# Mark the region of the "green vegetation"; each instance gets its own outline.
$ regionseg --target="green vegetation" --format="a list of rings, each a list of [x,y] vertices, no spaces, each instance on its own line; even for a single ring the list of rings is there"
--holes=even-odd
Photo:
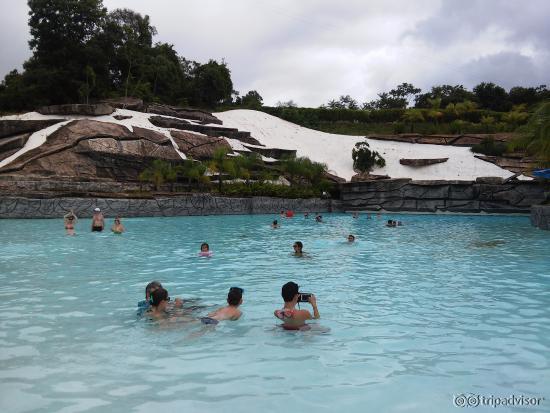
[[[103,6],[102,0],[28,0],[31,39],[29,44],[33,53],[32,57],[24,63],[24,70],[20,73],[15,69],[6,76],[0,86],[0,111],[15,111],[35,108],[41,105],[96,101],[105,98],[121,96],[142,97],[145,101],[184,105],[188,104],[211,108],[225,101],[230,101],[233,88],[230,72],[225,62],[210,61],[202,64],[179,57],[172,45],[165,43],[153,43],[153,37],[157,32],[147,17],[128,9],[118,9],[108,12]]]
[[[501,156],[505,153],[507,149],[507,145],[503,143],[499,142],[495,142],[493,138],[484,138],[482,142],[478,144],[471,147],[471,151],[475,153],[480,153],[489,156]]]
[[[138,176],[142,182],[149,182],[153,184],[156,191],[160,191],[162,186],[166,183],[170,183],[172,192],[176,182],[186,182],[186,190],[214,191],[216,189],[221,194],[235,196],[274,196],[295,198],[320,196],[323,191],[328,191],[332,189],[333,184],[325,178],[327,166],[304,157],[294,158],[286,158],[276,167],[264,165],[259,155],[255,154],[229,156],[227,148],[217,148],[214,153],[213,158],[208,162],[208,166],[192,159],[183,160],[176,166],[167,161],[155,160]],[[268,182],[281,175],[286,176],[292,182],[290,186],[278,185]],[[218,181],[215,188],[206,174],[207,168],[218,174]],[[246,182],[232,182],[224,183],[224,175],[234,180],[242,179]]]
[[[546,167],[550,166],[550,101],[540,105],[531,117],[526,125],[520,129],[520,137],[511,143],[509,148],[511,151],[518,150],[524,150],[529,155],[541,161],[541,166]]]
[[[353,167],[356,170],[363,172],[370,172],[374,166],[383,167],[385,166],[385,159],[376,151],[372,151],[367,141],[355,143],[355,147],[352,151]]]

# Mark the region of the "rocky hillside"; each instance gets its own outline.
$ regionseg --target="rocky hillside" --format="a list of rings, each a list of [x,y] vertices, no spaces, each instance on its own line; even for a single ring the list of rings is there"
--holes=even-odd
[[[66,105],[45,107],[29,113],[0,118],[0,191],[22,193],[47,193],[47,188],[56,188],[63,192],[98,192],[100,187],[109,192],[140,189],[138,175],[156,158],[176,164],[189,157],[199,160],[210,159],[216,148],[224,147],[233,154],[256,152],[266,164],[275,163],[282,157],[290,155],[307,156],[313,160],[327,163],[333,180],[350,179],[354,173],[352,168],[351,149],[362,137],[332,135],[306,129],[260,112],[240,110],[214,114],[198,110],[160,105],[145,105],[137,99],[119,99],[92,105]],[[386,158],[386,166],[373,173],[396,178],[431,179],[470,179],[482,176],[496,176],[507,178],[513,175],[510,171],[475,157],[465,145],[470,141],[464,137],[425,137],[408,135],[388,137],[371,137],[371,146]]]

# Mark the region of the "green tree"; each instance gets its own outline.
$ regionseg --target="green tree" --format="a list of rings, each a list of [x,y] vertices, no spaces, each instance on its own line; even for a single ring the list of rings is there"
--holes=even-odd
[[[263,99],[257,91],[253,90],[251,91],[250,91],[240,99],[240,104],[245,107],[252,109],[260,109],[263,105]]]
[[[505,89],[491,82],[483,82],[474,87],[473,91],[481,107],[487,109],[504,112],[509,110],[512,106],[507,93]]]
[[[85,66],[95,66],[90,56],[89,41],[95,33],[99,31],[106,13],[101,0],[28,0],[30,37],[29,45],[33,54],[31,58],[24,63],[24,72],[21,79],[25,86],[21,91],[26,94],[27,106],[33,105],[39,102],[44,104],[74,102],[78,101],[86,75]]]
[[[402,117],[403,121],[410,124],[410,132],[414,134],[414,124],[419,122],[423,122],[424,121],[424,117],[421,111],[417,109],[408,109],[403,115]]]
[[[468,100],[474,100],[476,96],[461,85],[439,85],[432,87],[430,92],[416,95],[415,98],[415,108],[430,108],[429,99],[441,98],[441,107],[447,108],[448,104],[454,104]]]
[[[385,159],[376,151],[371,150],[369,145],[367,141],[365,141],[356,143],[352,151],[353,167],[356,170],[362,172],[370,172],[374,166],[383,167],[385,166]]]
[[[194,72],[193,86],[194,94],[194,103],[198,105],[202,105],[209,108],[213,108],[224,100],[230,98],[233,90],[233,84],[231,78],[230,71],[225,62],[219,63],[214,60],[211,60],[206,64],[198,66]]]

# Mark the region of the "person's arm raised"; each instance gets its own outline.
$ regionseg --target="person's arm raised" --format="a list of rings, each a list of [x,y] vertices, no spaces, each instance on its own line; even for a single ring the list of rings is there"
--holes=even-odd
[[[313,319],[318,319],[320,318],[320,314],[317,307],[315,294],[314,296],[313,293],[308,300],[311,305],[312,305],[313,311]]]

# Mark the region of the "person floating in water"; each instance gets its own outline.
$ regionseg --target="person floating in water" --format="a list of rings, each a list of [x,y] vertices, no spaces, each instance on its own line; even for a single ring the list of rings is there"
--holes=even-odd
[[[114,222],[111,228],[111,231],[116,234],[122,234],[125,230],[124,226],[122,225],[120,217],[117,216],[114,220]]]
[[[347,238],[348,243],[352,243],[355,242],[355,236],[351,234],[349,234]]]
[[[315,218],[316,222],[323,222],[323,220],[322,215],[319,214],[318,216],[317,214]]]
[[[95,208],[94,211],[92,218],[92,224],[91,228],[92,232],[99,232],[103,231],[105,225],[103,213],[102,215],[100,208]]]
[[[297,257],[301,257],[304,255],[303,248],[303,243],[299,241],[296,241],[293,245],[294,252],[293,255]]]
[[[72,208],[64,217],[64,225],[68,236],[69,235],[75,235],[75,225],[78,219],[76,215],[73,210]]]
[[[274,316],[283,321],[282,327],[287,330],[301,330],[307,328],[306,320],[315,319],[320,319],[320,314],[317,307],[315,294],[304,294],[299,292],[299,286],[293,282],[288,282],[282,286],[281,294],[284,301],[284,305],[282,309],[274,311]],[[296,309],[296,305],[300,302],[307,302],[311,304],[313,311],[313,316],[308,310]]]
[[[199,256],[204,257],[211,257],[213,254],[214,253],[210,251],[208,242],[207,244],[206,242],[202,243],[200,249]]]
[[[215,311],[211,313],[206,317],[201,318],[201,322],[204,324],[218,324],[218,322],[226,320],[235,321],[241,317],[242,313],[238,307],[244,302],[242,296],[244,292],[243,288],[235,287],[230,287],[227,297],[227,306],[220,308]]]
[[[280,225],[277,220],[274,220],[271,225],[271,228],[275,229],[280,228]]]

